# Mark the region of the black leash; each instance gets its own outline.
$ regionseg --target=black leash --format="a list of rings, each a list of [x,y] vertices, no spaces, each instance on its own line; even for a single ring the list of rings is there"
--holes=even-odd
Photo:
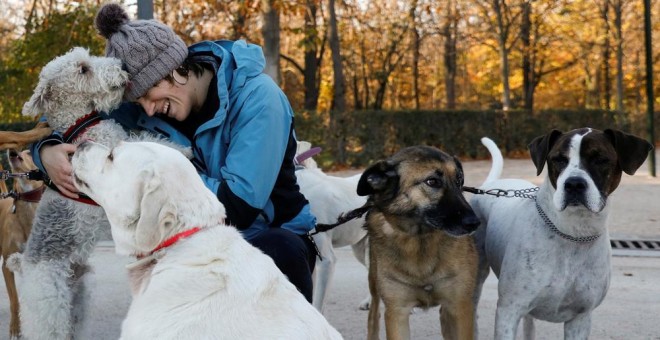
[[[372,204],[369,200],[362,207],[355,209],[345,213],[340,214],[336,222],[331,224],[317,224],[314,232],[309,235],[313,235],[330,230],[338,226],[346,223],[350,221],[361,217],[372,208]]]
[[[536,196],[531,194],[539,191],[538,187],[517,190],[511,189],[507,190],[501,189],[493,189],[485,190],[473,187],[464,186],[461,190],[475,194],[479,194],[492,195],[498,197],[504,197],[511,198],[516,197],[534,199]],[[314,232],[313,232],[308,235],[312,236],[321,232],[325,232],[354,219],[360,218],[373,207],[373,203],[369,201],[361,207],[342,214],[338,217],[337,222],[330,224],[317,224]]]

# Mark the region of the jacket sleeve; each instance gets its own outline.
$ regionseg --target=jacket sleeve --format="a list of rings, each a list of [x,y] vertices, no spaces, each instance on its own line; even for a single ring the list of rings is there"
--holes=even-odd
[[[227,123],[232,125],[225,164],[220,171],[222,178],[216,179],[219,183],[209,183],[207,177],[207,186],[216,187],[218,197],[227,209],[227,216],[230,222],[240,228],[247,228],[252,224],[260,212],[265,210],[274,186],[284,158],[292,119],[292,112],[288,101],[277,85],[271,82],[269,78],[252,89],[242,102],[242,106],[235,119]],[[269,77],[263,74],[259,77]]]
[[[53,132],[52,134],[48,136],[41,140],[31,144],[30,149],[34,164],[38,167],[37,168],[47,175],[40,158],[40,152],[42,147],[48,145],[63,144],[63,138],[61,134],[57,132]],[[45,123],[47,120],[43,115],[40,121]]]

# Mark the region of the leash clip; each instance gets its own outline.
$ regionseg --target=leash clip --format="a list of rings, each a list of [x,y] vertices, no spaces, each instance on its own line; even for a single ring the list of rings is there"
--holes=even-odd
[[[487,194],[492,195],[498,197],[515,197],[515,191],[513,190],[493,189],[489,190],[484,192]]]

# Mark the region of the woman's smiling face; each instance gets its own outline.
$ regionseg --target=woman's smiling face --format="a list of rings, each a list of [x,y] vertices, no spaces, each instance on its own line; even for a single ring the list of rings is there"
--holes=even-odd
[[[173,82],[163,79],[147,91],[147,93],[136,100],[143,108],[148,116],[153,116],[157,114],[164,115],[182,122],[190,115],[193,105],[194,94],[188,82],[181,84],[175,81]]]

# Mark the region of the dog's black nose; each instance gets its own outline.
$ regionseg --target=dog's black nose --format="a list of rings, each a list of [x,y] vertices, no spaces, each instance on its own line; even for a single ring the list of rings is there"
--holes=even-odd
[[[587,188],[587,183],[585,179],[581,177],[573,176],[575,177],[569,177],[565,182],[564,187],[565,191],[569,194],[581,194],[585,192]]]

